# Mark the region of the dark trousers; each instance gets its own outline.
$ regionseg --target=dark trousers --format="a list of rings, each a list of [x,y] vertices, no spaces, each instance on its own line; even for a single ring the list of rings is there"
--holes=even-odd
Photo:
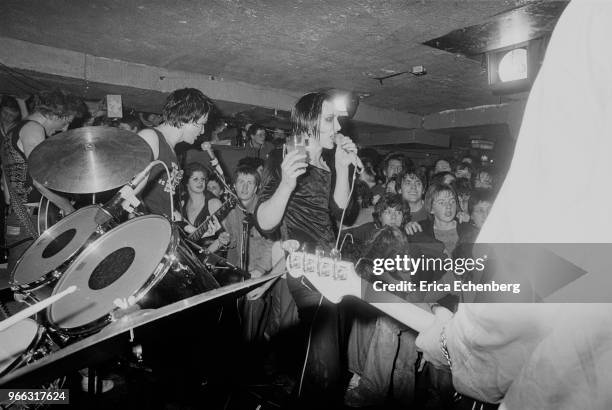
[[[305,339],[303,355],[305,362],[298,376],[297,392],[300,402],[306,404],[315,404],[320,408],[324,406],[333,406],[342,401],[344,384],[346,351],[346,336],[343,330],[345,321],[342,315],[342,305],[333,304],[328,301],[308,283],[306,279],[298,279],[288,276],[287,280],[289,288],[298,308],[299,318],[305,334]]]

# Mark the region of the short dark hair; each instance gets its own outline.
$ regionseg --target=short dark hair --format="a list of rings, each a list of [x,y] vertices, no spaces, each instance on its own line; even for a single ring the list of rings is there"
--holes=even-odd
[[[322,112],[323,102],[331,100],[334,96],[330,90],[321,91],[309,93],[303,96],[297,101],[292,110],[291,115],[292,132],[295,136],[304,134],[319,139],[320,135],[319,122]]]
[[[137,132],[143,128],[143,124],[142,123],[138,117],[131,114],[124,114],[122,118],[118,119],[118,123],[121,123],[126,124],[131,128],[136,128]]]
[[[455,165],[455,172],[462,170],[466,170],[470,172],[470,175],[473,171],[473,169],[472,165],[466,162],[460,162]]]
[[[262,158],[252,157],[245,157],[239,160],[237,165],[238,167],[243,166],[247,166],[256,169],[261,166],[264,166],[265,162]]]
[[[54,115],[60,117],[77,116],[81,111],[83,103],[81,99],[62,90],[56,89],[48,91],[43,91],[34,95],[32,99],[32,112],[38,112],[45,116]]]
[[[261,183],[261,177],[259,173],[257,172],[256,168],[246,165],[240,165],[235,169],[233,177],[234,184],[237,180],[240,174],[245,175],[250,175],[254,176],[257,187],[259,187]]]
[[[472,190],[472,186],[470,181],[466,178],[456,178],[454,182],[453,183],[455,189],[458,195],[465,194],[463,193],[470,194],[471,194]]]
[[[443,192],[447,191],[451,193],[455,200],[458,206],[459,203],[456,191],[451,185],[440,183],[432,183],[428,188],[425,195],[424,204],[425,208],[428,213],[431,213],[433,203],[436,197]]]
[[[200,118],[209,114],[212,110],[214,106],[213,102],[199,90],[192,88],[184,88],[172,92],[167,98],[162,110],[162,122],[175,127],[180,127],[185,124],[197,121]]]
[[[474,208],[478,203],[483,202],[488,202],[493,204],[494,200],[494,196],[493,192],[489,189],[474,189],[472,192],[468,202],[468,212],[471,214]]]
[[[376,204],[374,207],[374,211],[372,214],[374,221],[378,227],[382,227],[381,217],[382,213],[388,208],[396,209],[402,211],[402,222],[401,226],[403,227],[406,223],[410,221],[410,209],[408,205],[403,200],[402,196],[398,194],[385,193]]]
[[[451,172],[447,171],[443,171],[437,173],[433,175],[431,181],[432,185],[435,184],[444,184],[444,181],[445,177],[449,176],[453,178],[453,182],[454,181],[458,178]]]
[[[18,102],[16,98],[8,95],[3,95],[0,101],[0,109],[5,107],[20,114],[21,112]]]
[[[259,131],[262,130],[266,131],[265,127],[261,126],[263,125],[256,124],[252,124],[248,129],[246,135],[250,138],[254,135]]]
[[[388,167],[390,161],[393,160],[397,160],[401,162],[403,170],[407,169],[407,165],[405,156],[403,154],[395,152],[396,153],[390,153],[383,159],[381,171],[384,173]]]
[[[361,208],[367,208],[372,206],[373,199],[373,195],[371,190],[367,183],[363,182],[365,181],[357,180],[355,187],[355,193],[357,198],[361,198]]]
[[[402,182],[403,184],[404,179],[408,177],[412,177],[417,179],[422,183],[424,191],[425,189],[425,185],[426,185],[422,175],[421,175],[414,170],[407,170],[402,173],[399,180],[401,185]]]

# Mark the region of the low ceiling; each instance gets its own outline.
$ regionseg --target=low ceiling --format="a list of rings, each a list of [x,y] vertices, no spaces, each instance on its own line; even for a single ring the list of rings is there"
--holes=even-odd
[[[484,1],[450,0],[267,0],[215,0],[211,1],[179,0],[89,0],[85,2],[62,0],[3,0],[0,6],[0,35],[26,41],[80,52],[175,70],[194,72],[269,87],[294,91],[304,91],[330,86],[352,90],[368,95],[364,102],[372,106],[422,115],[447,110],[499,103],[501,98],[488,91],[486,69],[481,62],[456,50],[450,52],[422,44],[462,29],[468,35],[477,35],[486,46],[488,37],[503,45],[504,33],[518,30],[523,37],[532,37],[551,30],[559,12],[540,8],[535,12],[523,12],[529,7],[543,2],[526,0],[488,0]],[[405,71],[416,65],[425,65],[428,75],[418,77],[407,74],[385,80],[382,85],[373,78]],[[494,20],[506,24],[491,24]]]

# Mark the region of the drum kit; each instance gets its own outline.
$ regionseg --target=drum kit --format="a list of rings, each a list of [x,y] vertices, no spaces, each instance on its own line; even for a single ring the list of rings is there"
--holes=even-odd
[[[218,288],[219,284],[191,248],[176,225],[164,217],[156,215],[145,215],[122,221],[108,204],[86,206],[68,215],[42,233],[27,249],[10,274],[10,284],[16,299],[34,307],[55,296],[65,295],[37,313],[36,320],[26,318],[0,332],[0,385],[19,367],[26,365],[21,373],[42,357],[45,362],[53,361],[53,356],[65,357],[67,349],[77,343],[81,349],[90,349],[103,340],[96,334],[103,329],[134,307],[145,309],[176,306],[163,312],[163,317],[190,306],[185,300],[192,300]],[[84,127],[52,136],[35,148],[28,159],[31,176],[49,189],[67,193],[78,194],[106,191],[123,186],[151,163],[152,153],[147,143],[134,133],[107,127]],[[234,293],[276,277],[272,275],[267,279],[232,285]],[[115,327],[116,334],[126,331],[126,326]],[[73,366],[83,366],[88,364],[78,363]],[[67,292],[75,286],[77,291]]]

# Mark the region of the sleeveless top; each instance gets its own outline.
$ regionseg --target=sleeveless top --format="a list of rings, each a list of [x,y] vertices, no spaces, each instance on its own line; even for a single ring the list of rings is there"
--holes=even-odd
[[[24,152],[18,146],[21,131],[24,125],[33,121],[24,120],[10,130],[7,136],[4,140],[2,164],[11,193],[11,198],[15,195],[21,203],[34,203],[40,201],[41,195],[34,187],[32,179],[28,171],[28,163]]]
[[[36,238],[38,235],[37,230],[33,223],[25,206],[26,203],[36,203],[40,200],[41,196],[40,192],[34,188],[32,179],[28,171],[28,163],[25,154],[18,146],[21,129],[31,120],[23,120],[19,124],[12,128],[2,142],[2,170],[5,175],[10,197],[11,207],[15,213],[22,227],[31,235]]]
[[[185,200],[181,208],[181,214],[183,217],[184,221],[188,222],[197,228],[201,224],[203,223],[210,214],[209,209],[209,204],[210,200],[215,197],[211,197],[207,198],[205,204],[196,217],[194,223],[188,220],[187,205],[188,200]],[[214,235],[213,237],[201,238],[196,242],[201,246],[205,247],[211,244],[218,235]]]
[[[166,164],[171,174],[169,182],[164,166],[158,164],[153,167],[141,196],[146,210],[150,213],[162,215],[172,219],[169,192],[171,192],[174,200],[174,196],[176,189],[182,178],[183,171],[179,169],[176,155],[173,150],[167,142],[162,133],[155,129],[150,129],[157,133],[159,149],[158,159]]]

